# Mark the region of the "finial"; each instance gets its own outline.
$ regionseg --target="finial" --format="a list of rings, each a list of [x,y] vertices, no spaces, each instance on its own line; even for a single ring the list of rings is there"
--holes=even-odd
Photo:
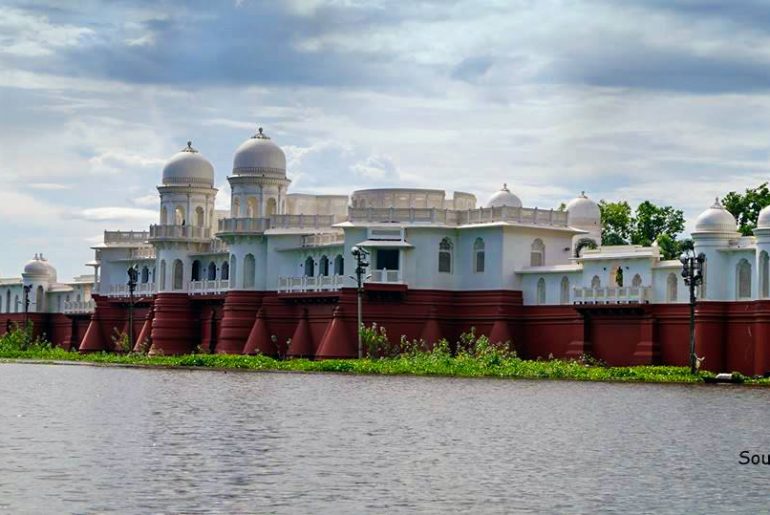
[[[187,140],[187,146],[180,151],[182,152],[197,153],[198,151],[193,147],[192,146],[192,141]]]
[[[259,127],[257,133],[252,136],[253,139],[271,139],[266,135],[265,135],[262,127]]]
[[[38,261],[39,259],[38,253],[35,253],[34,258],[35,261]]]
[[[503,186],[502,190],[508,191],[506,190],[508,190],[507,183],[504,183]]]
[[[192,148],[192,144],[191,140],[188,140],[187,144],[188,148]]]
[[[713,206],[711,207],[716,208],[721,208],[723,207],[718,196],[716,197],[715,198],[715,202]]]
[[[584,189],[583,191],[582,189],[581,194],[580,196],[584,198],[587,198]]]

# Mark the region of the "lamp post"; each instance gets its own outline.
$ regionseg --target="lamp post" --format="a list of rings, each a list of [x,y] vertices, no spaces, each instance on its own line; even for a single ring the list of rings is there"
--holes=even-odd
[[[128,352],[132,352],[134,341],[133,334],[133,319],[134,297],[134,293],[137,283],[139,273],[135,265],[128,268],[127,272],[129,279],[127,284],[129,291],[129,314],[128,333],[129,347]]]
[[[355,278],[357,285],[357,321],[358,355],[359,360],[363,357],[363,351],[361,331],[363,326],[362,311],[362,301],[364,290],[364,284],[366,268],[370,264],[365,260],[370,253],[359,246],[355,246],[350,250],[356,261]]]
[[[26,332],[28,323],[28,314],[30,302],[29,298],[31,289],[32,289],[32,285],[23,285],[23,297],[24,319],[24,328]]]
[[[697,363],[697,359],[695,351],[695,318],[696,288],[703,283],[703,264],[705,261],[705,256],[702,252],[696,256],[693,251],[688,251],[679,258],[683,268],[681,274],[689,290],[690,320],[690,341],[689,352],[690,370],[692,374],[696,374]]]

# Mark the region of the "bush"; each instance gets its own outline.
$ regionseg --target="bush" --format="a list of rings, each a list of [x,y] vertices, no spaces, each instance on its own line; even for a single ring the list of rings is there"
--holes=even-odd
[[[29,321],[25,327],[21,327],[16,323],[11,330],[0,338],[0,351],[5,352],[43,350],[50,349],[52,345],[42,337],[34,337],[33,330],[33,324]]]

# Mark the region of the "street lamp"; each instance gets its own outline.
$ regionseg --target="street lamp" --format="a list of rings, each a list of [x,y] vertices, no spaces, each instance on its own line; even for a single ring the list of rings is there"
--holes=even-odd
[[[128,335],[129,344],[128,352],[133,351],[133,344],[134,340],[133,335],[133,319],[134,297],[134,293],[137,283],[139,273],[135,265],[128,268],[127,272],[129,279],[127,284],[129,291],[129,312]]]
[[[693,251],[688,251],[679,258],[683,268],[681,273],[685,283],[689,288],[690,322],[690,369],[692,374],[696,373],[697,358],[695,352],[695,316],[696,288],[702,284],[703,280],[703,265],[706,259],[704,254],[700,253],[696,256]]]
[[[361,331],[363,327],[362,310],[362,301],[364,290],[364,285],[366,269],[370,264],[365,260],[370,253],[357,245],[351,248],[351,252],[356,261],[355,278],[357,285],[357,325],[358,347],[358,357],[360,360],[363,356],[362,338]]]
[[[28,323],[28,314],[30,302],[30,297],[29,299],[31,288],[32,290],[32,285],[23,285],[23,296],[24,318],[24,328],[26,332],[29,321]]]

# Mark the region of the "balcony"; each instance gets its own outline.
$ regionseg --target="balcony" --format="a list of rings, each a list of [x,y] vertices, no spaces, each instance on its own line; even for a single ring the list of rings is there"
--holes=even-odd
[[[495,207],[464,210],[460,211],[456,210],[428,208],[349,208],[349,218],[351,222],[384,223],[435,224],[454,226],[498,222],[505,222],[532,225],[554,226],[567,227],[567,213],[562,211],[546,210],[535,208],[511,207]]]
[[[88,301],[64,301],[63,312],[65,314],[84,314],[93,313],[95,309],[95,303],[92,299]]]
[[[301,247],[306,248],[334,245],[338,244],[341,245],[344,243],[345,237],[344,233],[322,233],[320,234],[314,234],[302,236]]]
[[[142,245],[146,243],[149,237],[149,233],[146,231],[104,231],[104,243],[107,245]]]
[[[372,283],[399,284],[403,284],[403,279],[400,270],[376,269],[371,271],[371,276],[365,282]]]
[[[310,277],[306,276],[279,277],[278,288],[278,293],[303,293],[312,292],[335,291],[340,290],[343,286],[345,277],[341,275],[331,275],[327,276]]]
[[[333,215],[274,215],[269,218],[228,218],[220,219],[218,223],[218,235],[261,234],[270,229],[293,229],[306,230],[327,229],[331,227],[335,222]]]
[[[151,225],[149,233],[149,241],[173,241],[177,240],[186,241],[192,240],[203,241],[209,241],[211,238],[211,232],[209,228],[205,227],[182,225]]]
[[[102,292],[100,287],[98,293],[112,297],[129,297],[129,290],[127,284],[114,284],[109,286],[106,292]],[[137,284],[134,293],[135,296],[142,296],[151,295],[156,292],[156,287],[155,283],[151,283],[143,283]]]
[[[226,218],[218,220],[218,235],[227,234],[236,234],[240,235],[253,234],[262,234],[268,229],[270,220],[266,218]]]
[[[218,294],[226,292],[229,288],[229,280],[202,280],[198,281],[192,281],[188,283],[188,293],[191,295],[195,295]]]
[[[573,302],[577,304],[593,303],[594,304],[613,304],[636,303],[649,303],[652,299],[652,286],[646,287],[608,287],[592,288],[588,287],[580,288],[574,288],[573,293]]]
[[[155,249],[152,247],[140,247],[130,249],[129,256],[131,260],[144,260],[155,259]]]

